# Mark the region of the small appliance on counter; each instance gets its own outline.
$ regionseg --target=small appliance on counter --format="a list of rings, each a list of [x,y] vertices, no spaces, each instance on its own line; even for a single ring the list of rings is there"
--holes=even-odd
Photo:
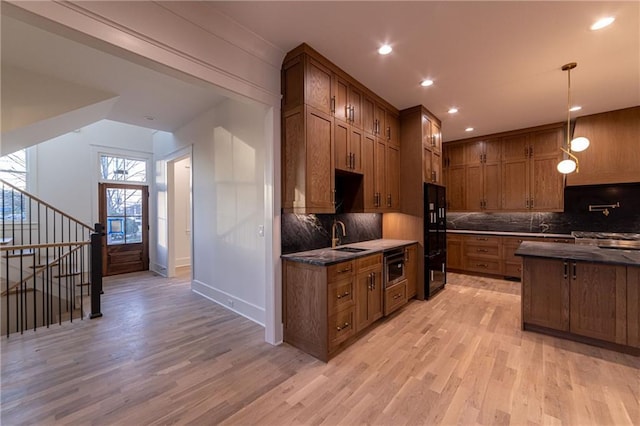
[[[431,297],[445,286],[446,281],[446,198],[445,187],[433,184],[424,184],[424,239],[425,267],[424,288],[425,300]]]

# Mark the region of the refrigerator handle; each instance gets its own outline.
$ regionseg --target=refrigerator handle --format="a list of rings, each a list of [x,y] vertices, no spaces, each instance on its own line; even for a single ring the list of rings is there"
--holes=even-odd
[[[442,268],[442,273],[445,273],[445,263],[442,263],[441,267],[442,266],[441,270]]]

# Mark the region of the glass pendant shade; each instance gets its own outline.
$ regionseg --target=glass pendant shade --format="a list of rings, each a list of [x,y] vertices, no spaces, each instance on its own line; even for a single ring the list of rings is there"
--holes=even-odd
[[[575,171],[577,166],[576,162],[572,159],[566,159],[558,163],[557,168],[558,171],[563,174],[567,174],[571,173]]]
[[[572,140],[570,146],[571,151],[578,152],[580,152],[586,150],[589,146],[590,142],[588,138],[584,137],[577,137]]]

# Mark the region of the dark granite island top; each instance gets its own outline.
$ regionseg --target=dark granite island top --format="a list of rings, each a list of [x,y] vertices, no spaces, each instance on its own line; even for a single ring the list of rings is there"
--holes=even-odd
[[[515,252],[515,256],[574,260],[598,263],[614,264],[632,266],[640,266],[640,250],[628,250],[608,248],[603,248],[596,246],[559,243],[533,242],[523,242]]]
[[[417,241],[413,240],[379,239],[343,245],[333,249],[329,247],[325,248],[282,255],[281,257],[288,260],[321,266],[326,266],[374,254],[417,243]],[[340,251],[345,248],[350,249],[363,249],[360,251],[355,252],[345,251]]]

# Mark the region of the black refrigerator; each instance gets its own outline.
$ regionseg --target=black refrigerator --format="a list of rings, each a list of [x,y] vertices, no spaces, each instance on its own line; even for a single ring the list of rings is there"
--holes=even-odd
[[[430,298],[444,287],[446,283],[446,198],[445,187],[433,184],[424,184],[424,260],[425,268],[424,289],[425,299]]]

